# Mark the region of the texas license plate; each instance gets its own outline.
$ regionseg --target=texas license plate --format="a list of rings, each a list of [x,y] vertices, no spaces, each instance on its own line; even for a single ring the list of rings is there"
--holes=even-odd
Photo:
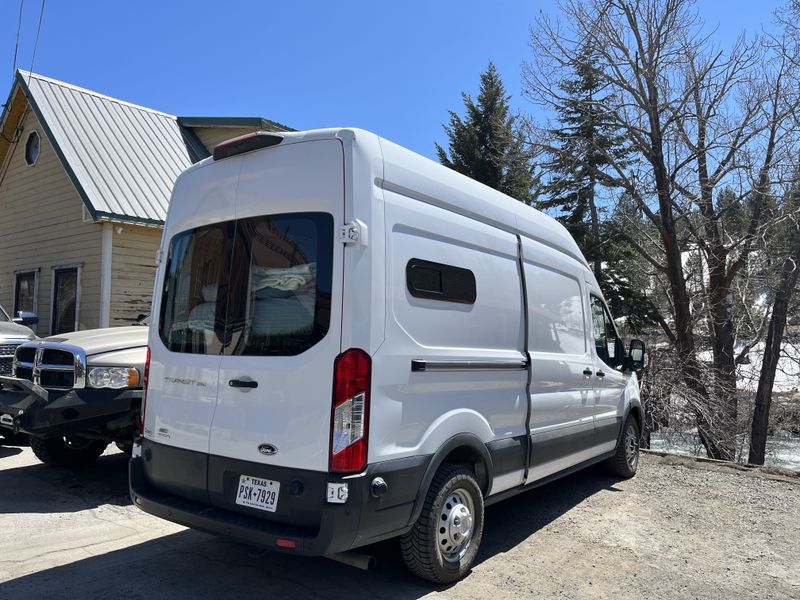
[[[239,484],[236,499],[236,504],[270,512],[275,512],[277,507],[280,487],[280,482],[250,476],[240,475]]]

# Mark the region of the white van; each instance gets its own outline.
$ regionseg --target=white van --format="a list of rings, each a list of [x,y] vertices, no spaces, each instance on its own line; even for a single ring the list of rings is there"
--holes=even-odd
[[[188,169],[177,181],[166,221],[154,294],[142,438],[135,448],[129,475],[132,500],[144,511],[184,525],[290,553],[328,556],[398,535],[409,570],[434,582],[454,582],[472,566],[482,537],[484,506],[603,460],[623,477],[636,473],[642,413],[635,371],[643,366],[644,345],[635,339],[628,358],[591,271],[565,227],[543,213],[364,130],[331,129],[296,133],[257,133],[220,144],[212,157]]]

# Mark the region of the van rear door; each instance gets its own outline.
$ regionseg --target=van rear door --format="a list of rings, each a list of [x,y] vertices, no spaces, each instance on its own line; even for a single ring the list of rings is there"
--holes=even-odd
[[[343,148],[339,140],[320,140],[279,146],[244,156],[236,198],[236,229],[229,285],[224,348],[219,373],[219,392],[210,432],[209,451],[212,456],[271,465],[327,472],[328,463],[334,358],[341,352],[343,245],[334,242],[334,228],[344,222]],[[209,487],[214,488],[221,482],[213,482],[216,469],[209,468]]]

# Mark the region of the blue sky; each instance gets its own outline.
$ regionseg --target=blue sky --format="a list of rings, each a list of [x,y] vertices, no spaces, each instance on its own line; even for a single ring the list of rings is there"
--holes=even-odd
[[[450,109],[462,110],[460,92],[476,93],[479,74],[492,58],[506,82],[515,110],[536,111],[520,95],[520,65],[528,55],[529,26],[538,11],[555,12],[554,0],[476,2],[472,0],[380,2],[275,2],[248,0],[151,1],[48,0],[34,66],[36,72],[135,103],[182,116],[265,116],[299,129],[333,126],[355,126],[369,129],[425,155],[434,156],[434,141],[445,142],[442,126]],[[729,44],[743,28],[750,34],[770,25],[772,11],[785,3],[781,0],[699,0],[698,11],[723,44]],[[20,0],[0,0],[0,80],[3,102],[10,84]],[[41,0],[25,0],[18,66],[29,69]]]

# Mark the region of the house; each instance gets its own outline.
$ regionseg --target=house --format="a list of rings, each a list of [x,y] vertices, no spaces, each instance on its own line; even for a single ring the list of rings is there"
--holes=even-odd
[[[38,335],[44,336],[80,329],[128,325],[150,310],[156,256],[173,183],[181,172],[195,162],[209,156],[218,142],[258,130],[281,131],[289,128],[263,118],[209,117],[178,117],[115,99],[50,78],[19,70],[0,120],[0,303],[9,312],[32,311],[39,315]]]

